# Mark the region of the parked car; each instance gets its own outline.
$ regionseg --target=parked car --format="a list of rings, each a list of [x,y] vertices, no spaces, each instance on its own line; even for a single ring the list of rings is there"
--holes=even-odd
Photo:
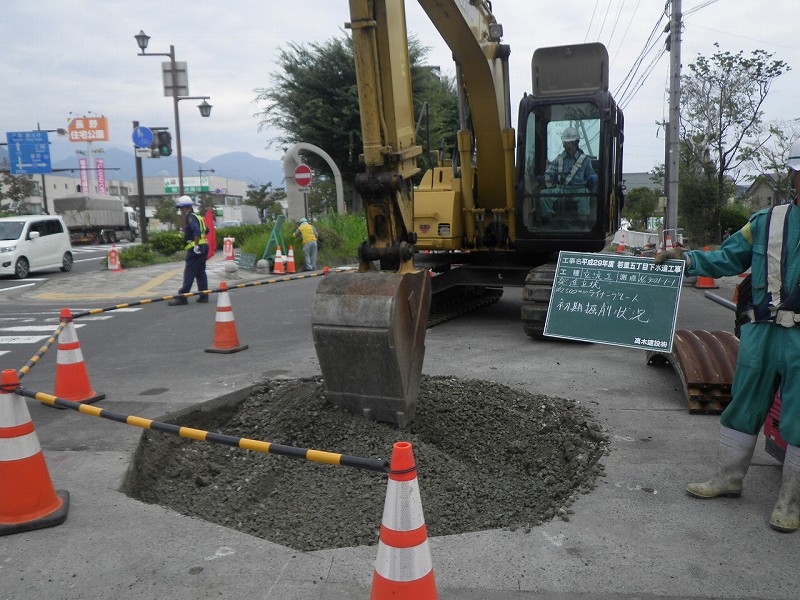
[[[22,216],[0,218],[0,275],[12,275],[19,279],[25,279],[31,272],[58,268],[66,272],[71,270],[73,265],[73,256],[69,233],[61,217],[46,215],[26,215]]]
[[[243,222],[240,220],[228,220],[224,221],[221,221],[219,225],[218,224],[218,228],[235,227],[239,227],[243,225]]]

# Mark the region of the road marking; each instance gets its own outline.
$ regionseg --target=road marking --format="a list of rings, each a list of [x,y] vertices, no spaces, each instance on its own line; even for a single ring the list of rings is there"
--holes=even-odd
[[[30,344],[39,342],[39,341],[47,339],[50,336],[0,336],[0,345],[5,344]]]
[[[152,279],[147,283],[135,289],[120,293],[98,294],[74,293],[44,293],[36,294],[34,297],[38,299],[53,300],[72,300],[79,299],[83,301],[124,298],[147,296],[150,290],[183,273],[184,267],[181,267],[168,271],[159,276]]]
[[[20,326],[4,327],[0,327],[0,331],[10,331],[14,332],[31,331],[47,331],[51,332],[54,330],[52,326],[48,325],[35,325],[33,326]],[[75,323],[74,326],[76,329],[84,326],[84,324]]]

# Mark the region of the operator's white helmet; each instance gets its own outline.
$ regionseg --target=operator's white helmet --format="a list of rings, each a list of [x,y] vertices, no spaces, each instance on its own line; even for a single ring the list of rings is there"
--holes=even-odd
[[[788,159],[786,165],[789,168],[795,171],[800,171],[800,139],[799,139],[793,143],[790,150]]]
[[[194,206],[193,200],[187,195],[182,195],[177,199],[176,203],[176,207]]]
[[[561,136],[562,142],[570,142],[579,141],[579,135],[577,129],[574,127],[568,127],[563,131]]]

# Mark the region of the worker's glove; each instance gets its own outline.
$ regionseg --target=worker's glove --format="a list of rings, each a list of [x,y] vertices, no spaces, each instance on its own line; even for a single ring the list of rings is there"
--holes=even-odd
[[[597,185],[598,181],[598,176],[595,174],[591,174],[587,179],[586,187],[590,190],[594,190]]]
[[[684,249],[678,248],[673,248],[657,253],[654,260],[655,265],[662,265],[666,260],[671,259],[683,260],[687,262],[687,268],[691,263],[689,257],[685,255]]]
[[[202,251],[200,247],[198,246],[194,246],[193,251],[194,253],[198,255],[201,254]]]

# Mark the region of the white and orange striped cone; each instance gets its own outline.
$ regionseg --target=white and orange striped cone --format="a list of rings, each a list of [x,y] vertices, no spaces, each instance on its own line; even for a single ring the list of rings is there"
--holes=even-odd
[[[55,387],[54,395],[67,400],[84,403],[93,403],[105,398],[105,394],[97,392],[93,389],[83,357],[70,309],[62,308],[60,317],[61,321],[68,321],[58,338],[58,344]]]
[[[398,442],[394,445],[374,573],[371,600],[395,599],[400,600],[437,600],[438,596],[418,484],[412,445],[408,442]]]
[[[280,246],[278,246],[276,252],[274,260],[273,274],[284,274],[284,264]]]
[[[108,253],[108,267],[110,271],[115,272],[122,272],[123,270],[121,263],[119,250],[116,244],[113,244]]]
[[[221,292],[219,293],[215,320],[215,333],[213,347],[205,349],[205,352],[229,354],[247,349],[249,345],[241,345],[239,341],[238,335],[228,291],[227,283],[224,280],[221,284]]]
[[[625,234],[624,229],[621,233],[620,241],[617,248],[616,252],[619,253],[623,253],[625,250]]]
[[[673,249],[673,245],[670,234],[666,234],[665,243],[665,250]]]
[[[15,392],[19,386],[18,372],[11,369],[2,371],[0,378],[0,483],[0,536],[23,532],[58,525],[66,521],[69,505],[69,493],[63,490],[55,491],[25,400]]]
[[[286,268],[286,273],[291,274],[296,274],[296,268],[294,255],[293,246],[290,246],[288,253],[288,258]]]

